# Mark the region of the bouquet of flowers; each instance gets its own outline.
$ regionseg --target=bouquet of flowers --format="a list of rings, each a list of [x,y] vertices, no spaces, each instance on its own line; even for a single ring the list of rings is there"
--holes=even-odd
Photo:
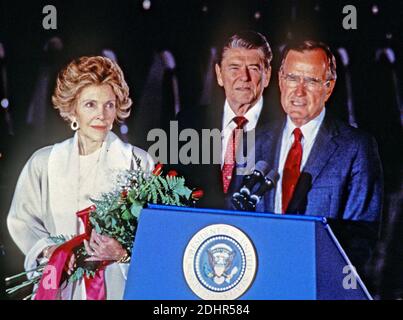
[[[7,294],[12,294],[28,286],[34,285],[35,291],[23,299],[29,299],[36,294],[49,263],[57,264],[57,258],[53,259],[58,254],[61,268],[63,268],[68,254],[74,253],[76,257],[76,267],[73,273],[69,276],[65,273],[60,272],[59,282],[66,280],[70,282],[77,281],[84,277],[88,279],[94,278],[98,270],[107,265],[108,262],[85,261],[89,256],[84,247],[83,240],[89,238],[92,228],[98,233],[116,239],[128,253],[128,261],[130,258],[139,216],[141,211],[148,203],[180,206],[189,205],[203,196],[203,190],[191,190],[185,184],[185,179],[179,176],[173,169],[163,176],[163,164],[158,164],[152,172],[146,172],[141,169],[139,159],[137,163],[139,169],[126,171],[119,174],[116,188],[112,191],[101,195],[100,199],[91,199],[94,205],[77,213],[86,227],[86,232],[82,235],[71,237],[61,235],[50,238],[54,243],[60,245],[55,251],[49,261],[45,260],[34,269],[26,271],[6,279],[7,284],[26,275],[32,275],[29,279],[6,290]],[[57,251],[63,246],[65,253],[65,259],[60,260],[60,256],[63,256],[63,250]]]

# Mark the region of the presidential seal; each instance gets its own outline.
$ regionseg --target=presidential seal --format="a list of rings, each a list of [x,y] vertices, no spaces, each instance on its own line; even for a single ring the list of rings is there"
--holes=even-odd
[[[255,276],[257,264],[256,259],[256,253],[253,245],[249,238],[239,229],[229,225],[221,224],[216,224],[205,227],[195,234],[189,242],[186,248],[183,259],[183,269],[185,278],[191,290],[202,299],[211,300],[225,300],[236,299],[245,293],[253,282]]]

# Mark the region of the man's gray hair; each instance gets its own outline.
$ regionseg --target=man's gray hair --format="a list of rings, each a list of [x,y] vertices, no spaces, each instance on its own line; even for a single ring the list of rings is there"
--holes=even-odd
[[[322,42],[311,40],[305,40],[303,41],[299,41],[294,43],[290,43],[283,49],[282,53],[282,57],[280,71],[282,71],[285,60],[290,50],[291,51],[303,52],[305,51],[322,50],[326,55],[328,63],[329,68],[327,78],[327,80],[336,80],[337,76],[336,69],[336,60],[328,45]]]
[[[219,60],[218,63],[221,65],[226,50],[231,49],[238,48],[251,49],[255,49],[259,50],[263,53],[264,57],[264,64],[266,68],[270,68],[270,64],[273,56],[272,53],[271,48],[265,36],[260,33],[253,31],[243,31],[233,35],[228,39],[221,49],[218,56]]]

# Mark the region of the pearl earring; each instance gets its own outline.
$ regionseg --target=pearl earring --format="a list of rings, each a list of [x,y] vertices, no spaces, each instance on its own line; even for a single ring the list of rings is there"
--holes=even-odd
[[[75,131],[79,129],[79,125],[77,121],[78,120],[74,120],[72,121],[70,126],[73,131]]]

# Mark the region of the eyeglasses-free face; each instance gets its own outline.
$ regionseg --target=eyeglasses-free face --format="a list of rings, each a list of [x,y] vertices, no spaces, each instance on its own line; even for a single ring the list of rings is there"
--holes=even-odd
[[[91,85],[84,87],[78,96],[76,106],[72,117],[78,122],[79,128],[78,132],[80,140],[85,146],[93,146],[84,152],[87,152],[91,153],[101,146],[107,134],[111,129],[116,116],[116,97],[114,92],[110,85],[104,84],[102,85]]]
[[[217,81],[220,86],[224,88],[226,97],[235,114],[242,115],[248,111],[250,107],[253,107],[263,94],[263,90],[268,86],[270,79],[271,69],[265,67],[264,59],[264,55],[260,50],[254,49],[232,48],[225,51],[221,65],[216,64],[216,71]]]
[[[329,68],[328,61],[325,53],[322,49],[313,50],[300,52],[292,50],[288,52],[279,75],[279,83],[281,95],[281,103],[284,110],[296,126],[300,127],[316,117],[320,114],[332,92],[335,84],[335,80],[328,80]]]

